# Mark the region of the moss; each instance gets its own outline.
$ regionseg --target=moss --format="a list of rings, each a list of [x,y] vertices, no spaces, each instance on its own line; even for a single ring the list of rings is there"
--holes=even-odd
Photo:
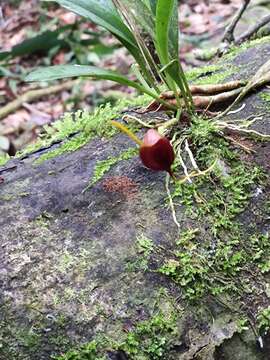
[[[263,283],[263,275],[269,271],[269,261],[270,245],[268,241],[268,235],[259,233],[249,225],[248,229],[238,221],[239,215],[248,210],[255,187],[262,187],[265,182],[265,175],[260,168],[242,161],[237,152],[232,150],[225,140],[217,136],[218,129],[211,121],[198,118],[194,118],[191,127],[185,132],[196,151],[196,160],[200,169],[205,169],[218,159],[217,164],[211,176],[201,177],[194,179],[192,184],[173,184],[174,190],[172,194],[173,201],[179,206],[184,207],[189,217],[189,227],[181,226],[181,231],[178,239],[175,239],[175,247],[167,252],[162,251],[162,256],[158,248],[145,237],[138,238],[138,255],[133,263],[129,261],[128,270],[133,271],[150,271],[155,270],[169,278],[178,285],[185,299],[189,302],[201,300],[210,294],[216,298],[226,297],[229,305],[239,301],[239,292],[243,296],[248,287],[255,286],[251,279],[247,280],[247,272],[256,272]],[[244,286],[239,290],[239,283],[250,282],[246,290]],[[176,162],[175,172],[180,169]]]
[[[117,341],[107,337],[103,334],[99,334],[95,339],[88,343],[83,345],[78,349],[71,350],[64,354],[58,357],[53,358],[57,360],[70,360],[68,359],[79,360],[87,359],[92,360],[103,360],[107,359],[107,352],[124,353],[129,359],[133,360],[140,359],[144,360],[151,359],[164,359],[173,345],[177,332],[176,322],[177,318],[176,314],[173,312],[168,315],[160,311],[156,314],[148,319],[149,320],[140,321],[133,325],[133,328],[119,336]]]
[[[226,79],[236,71],[237,67],[227,66],[227,69],[225,70],[220,71],[216,72],[206,77],[201,78],[196,81],[196,84],[200,85],[209,84],[219,84],[225,82]]]
[[[34,356],[38,350],[41,342],[42,336],[36,327],[30,327],[20,324],[10,324],[10,322],[5,320],[5,313],[10,311],[4,306],[1,306],[0,334],[0,344],[1,342],[0,351],[0,359],[13,359],[22,360],[26,359],[17,349],[27,349],[30,356],[26,358],[29,359],[31,355]]]
[[[200,68],[196,68],[188,72],[187,73],[187,79],[191,82],[193,82],[199,85],[210,84],[218,84],[223,82],[238,69],[236,68],[238,67],[230,65],[226,65],[226,70],[224,70],[224,64],[213,64],[215,65],[211,65]]]
[[[182,288],[184,297],[191,301],[200,299],[208,293],[217,296],[223,293],[230,294],[231,301],[239,292],[237,285],[245,276],[243,269],[254,266],[262,274],[268,271],[267,262],[269,255],[270,245],[266,246],[267,241],[262,234],[254,234],[254,241],[251,236],[247,242],[245,230],[237,221],[237,217],[246,210],[252,196],[252,188],[258,184],[263,184],[264,175],[260,169],[252,164],[252,168],[241,161],[236,153],[232,151],[224,140],[217,137],[215,128],[208,120],[198,119],[193,123],[188,132],[197,153],[196,160],[201,168],[206,168],[216,159],[220,159],[213,175],[194,180],[192,184],[175,184],[172,197],[176,203],[180,200],[181,204],[185,205],[186,211],[194,220],[194,228],[182,229],[180,239],[176,241],[176,248],[171,256],[166,259],[158,271],[173,280]],[[202,228],[202,224],[207,224],[207,236]],[[253,259],[258,256],[258,263]],[[228,168],[224,172],[224,167]]]
[[[17,339],[19,343],[21,346],[29,348],[33,352],[39,347],[41,335],[36,333],[31,329],[29,330],[22,330],[18,331],[17,335]]]
[[[145,236],[145,235],[142,234],[136,238],[136,247],[137,255],[135,259],[126,263],[126,270],[129,272],[142,271],[146,271],[149,269],[148,264],[150,259],[150,255],[156,250],[155,246],[152,240]]]
[[[269,104],[266,105],[270,105],[270,96],[270,92],[269,91],[265,92],[267,91],[260,93],[260,98],[266,102],[269,103]]]
[[[209,75],[207,74],[211,74],[217,71],[221,71],[222,70],[222,66],[220,65],[208,65],[203,67],[197,68],[195,68],[186,72],[186,76],[188,81],[193,81],[198,79],[199,77]]]
[[[108,159],[97,162],[96,166],[95,167],[93,176],[87,188],[90,187],[100,180],[104,175],[104,174],[108,172],[112,166],[123,160],[127,160],[132,158],[138,154],[138,149],[136,148],[130,148],[120,154],[119,156],[115,157],[109,157]]]
[[[134,329],[128,332],[126,337],[122,344],[120,344],[119,349],[123,351],[132,359],[164,359],[173,345],[174,338],[177,333],[176,321],[176,317],[172,312],[169,316],[161,312],[146,321],[143,321],[137,324]]]
[[[80,111],[74,114],[66,114],[63,119],[58,121],[51,126],[53,127],[45,127],[46,134],[45,139],[39,141],[33,146],[27,148],[20,156],[38,149],[41,147],[48,146],[51,144],[60,140],[67,139],[66,141],[57,148],[40,156],[34,163],[34,164],[38,165],[45,161],[61,155],[68,152],[72,152],[79,149],[89,142],[92,138],[99,137],[111,137],[120,131],[109,124],[109,121],[119,116],[121,112],[129,106],[141,106],[149,102],[149,97],[141,96],[133,100],[121,99],[118,104],[112,107],[109,103],[102,107],[100,107],[92,114]],[[67,138],[77,133],[79,134],[69,139]]]
[[[267,307],[261,310],[260,311],[257,316],[258,325],[260,330],[261,334],[266,334],[270,329],[270,306]]]
[[[60,274],[64,274],[68,271],[72,271],[76,272],[77,276],[82,276],[89,267],[88,260],[90,253],[89,251],[85,249],[81,249],[76,255],[66,250],[61,255],[56,263],[55,271],[59,272]]]
[[[6,154],[4,154],[0,153],[0,166],[4,166],[8,161],[10,157]]]
[[[68,152],[72,152],[77,150],[81,148],[83,146],[89,141],[91,137],[84,133],[81,134],[65,142],[58,148],[49,152],[47,152],[42,155],[32,164],[37,165],[38,165],[48,160],[56,157]]]
[[[202,67],[193,69],[187,72],[186,74],[188,81],[193,82],[199,85],[208,84],[216,84],[224,82],[228,77],[238,71],[238,67],[232,65],[227,62],[230,61],[240,54],[248,49],[261,44],[268,43],[270,40],[270,35],[262,38],[246,42],[239,46],[235,46],[231,47],[228,53],[222,56],[221,60],[217,61],[215,64],[209,65]]]
[[[270,39],[270,36],[267,36],[260,38],[253,40],[252,40],[245,42],[239,46],[232,46],[230,49],[228,53],[223,56],[223,60],[231,60],[233,59],[241,53],[247,50],[248,49],[262,44],[269,43]]]
[[[19,153],[18,153],[16,157],[20,157],[38,150],[44,147],[48,147],[54,143],[68,138],[77,133],[81,133],[77,138],[68,140],[50,157],[49,158],[53,157],[68,151],[74,151],[86,144],[91,138],[104,136],[109,137],[117,133],[119,131],[111,126],[110,127],[109,121],[120,116],[121,112],[129,107],[145,106],[151,99],[147,96],[143,95],[132,99],[120,99],[116,105],[107,104],[98,108],[92,113],[80,110],[75,113],[68,113],[63,116],[63,118],[57,121],[50,126],[45,126],[43,135],[35,144],[29,145],[26,149]]]

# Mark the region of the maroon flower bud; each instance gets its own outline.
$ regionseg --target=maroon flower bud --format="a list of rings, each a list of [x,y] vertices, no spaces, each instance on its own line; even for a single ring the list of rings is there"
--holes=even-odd
[[[152,170],[161,171],[161,170],[166,171],[172,176],[171,166],[173,162],[175,157],[173,148],[169,140],[161,135],[154,129],[148,130],[143,139],[142,143],[140,147],[140,157],[144,165]]]
[[[174,179],[174,176],[171,170],[171,166],[173,162],[175,157],[173,148],[169,140],[159,134],[156,130],[152,129],[148,130],[145,135],[142,141],[133,133],[122,124],[121,124],[113,120],[111,120],[112,125],[116,127],[126,134],[140,146],[140,157],[144,165],[149,168],[153,170],[160,171],[167,171]]]

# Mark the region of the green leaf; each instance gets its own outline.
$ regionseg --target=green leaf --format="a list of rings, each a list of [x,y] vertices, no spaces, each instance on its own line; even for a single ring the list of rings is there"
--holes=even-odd
[[[10,51],[0,52],[0,61],[6,58],[10,57],[15,58],[13,57],[28,55],[40,51],[44,52],[56,46],[60,46],[63,47],[68,46],[67,42],[58,38],[60,34],[67,30],[69,30],[73,27],[70,24],[65,26],[61,27],[57,30],[53,31],[46,31],[35,36],[29,39],[24,40],[19,44],[14,46]]]
[[[110,80],[126,86],[132,87],[143,93],[144,93],[156,99],[161,103],[166,104],[168,108],[174,109],[174,107],[169,105],[155,93],[155,92],[148,88],[146,88],[142,85],[130,80],[124,76],[116,72],[99,68],[94,66],[80,65],[56,65],[35,70],[26,76],[25,81],[29,82],[48,81],[56,80],[73,77],[90,77],[95,79]]]
[[[140,66],[145,79],[151,87],[156,87],[156,81],[158,69],[157,70],[157,65],[154,60],[156,54],[152,45],[154,44],[154,19],[149,5],[148,0],[112,0],[112,1],[125,20],[132,32],[136,41],[140,54],[140,59],[136,58],[137,62]]]
[[[158,0],[156,6],[156,48],[160,61],[163,66],[163,70],[168,87],[175,91],[175,85],[172,80],[177,83],[183,91],[182,82],[178,83],[179,66],[178,51],[178,31],[177,8],[177,0]]]
[[[171,81],[171,79],[178,85],[184,98],[185,103],[188,110],[191,111],[193,104],[192,97],[190,93],[186,78],[181,66],[179,59],[179,49],[178,40],[179,36],[178,23],[178,0],[157,0],[156,9],[156,48],[166,76],[166,81],[170,87],[174,90],[174,86]]]
[[[150,7],[155,18],[156,12],[157,0],[148,0]]]
[[[60,5],[69,10],[79,15],[84,17],[98,25],[106,29],[113,34],[118,38],[127,42],[132,46],[136,46],[136,42],[131,32],[123,22],[121,18],[115,8],[111,0],[48,0],[44,1],[52,1],[56,2]]]
[[[124,76],[116,72],[99,68],[94,66],[80,65],[58,65],[54,66],[51,66],[35,70],[26,76],[25,81],[30,82],[45,81],[49,81],[56,80],[73,77],[91,77],[97,79],[110,80],[121,84],[135,88],[140,91],[145,92],[149,94],[149,91],[146,92],[143,86],[135,82],[130,80]]]
[[[176,58],[178,59],[178,28],[177,5],[177,0],[158,0],[156,6],[156,43],[157,49],[160,59],[163,66],[168,64],[172,60]]]
[[[152,15],[151,10],[148,3],[147,4],[148,0],[120,0],[120,1],[122,5],[125,9],[128,9],[129,18],[139,30],[141,37],[142,33],[150,35],[151,39],[155,38],[154,37],[154,19]]]
[[[156,15],[156,45],[158,54],[162,65],[166,67],[166,71],[179,86],[180,86],[179,82],[182,83],[182,80],[180,76],[181,69],[179,60],[178,31],[178,0],[157,0]]]
[[[141,67],[146,77],[147,75],[147,70],[144,61],[143,57],[138,46],[135,38],[132,33],[122,20],[117,11],[111,0],[43,0],[49,2],[53,1],[58,3],[61,6],[83,17],[104,28],[113,34],[127,49]]]

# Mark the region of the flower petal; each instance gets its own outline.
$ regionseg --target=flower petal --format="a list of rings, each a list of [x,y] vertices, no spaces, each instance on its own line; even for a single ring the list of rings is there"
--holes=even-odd
[[[142,161],[145,166],[153,170],[162,171],[162,170],[171,173],[171,166],[173,162],[175,157],[174,152],[169,140],[164,137],[160,137],[160,139],[151,146],[145,145],[144,142],[140,149],[140,156]]]

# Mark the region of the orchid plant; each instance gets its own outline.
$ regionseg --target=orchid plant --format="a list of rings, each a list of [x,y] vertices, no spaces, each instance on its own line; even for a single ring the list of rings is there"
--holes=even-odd
[[[149,95],[169,109],[178,110],[182,107],[181,97],[187,110],[191,113],[193,109],[193,101],[186,78],[179,59],[178,0],[54,0],[58,4],[75,13],[106,29],[117,38],[133,57],[137,64],[133,68],[138,81],[132,81],[127,77],[116,72],[92,66],[82,65],[64,65],[52,66],[35,70],[26,77],[26,81],[47,81],[73,77],[90,77],[90,78],[111,80],[134,88],[141,92]],[[161,97],[161,88],[171,91],[176,99],[176,104],[171,104]]]
[[[114,35],[133,57],[136,63],[133,67],[137,80],[133,80],[117,72],[93,66],[81,65],[64,65],[52,66],[35,70],[26,77],[26,81],[47,81],[73,77],[86,77],[109,80],[134,88],[139,91],[152,97],[153,101],[147,106],[148,111],[161,109],[172,110],[175,118],[161,125],[158,129],[177,124],[181,116],[187,113],[190,119],[198,109],[204,109],[206,114],[209,107],[227,101],[235,100],[229,108],[214,118],[213,123],[220,135],[227,128],[262,137],[266,136],[246,129],[247,123],[235,125],[220,120],[227,112],[251,90],[270,81],[269,72],[270,64],[268,60],[249,81],[232,81],[225,84],[211,85],[189,85],[179,59],[178,0],[43,0],[52,1],[104,28]],[[132,138],[140,147],[140,156],[143,163],[149,168],[155,170],[165,170],[173,177],[171,166],[175,157],[173,148],[169,140],[154,129],[148,130],[142,141],[122,125],[114,121],[111,123]],[[175,140],[174,147],[181,163],[180,150],[183,143],[195,170],[191,173],[185,173],[184,182],[192,177],[207,173],[213,169],[213,163],[206,171],[200,171],[188,146],[187,140]]]

